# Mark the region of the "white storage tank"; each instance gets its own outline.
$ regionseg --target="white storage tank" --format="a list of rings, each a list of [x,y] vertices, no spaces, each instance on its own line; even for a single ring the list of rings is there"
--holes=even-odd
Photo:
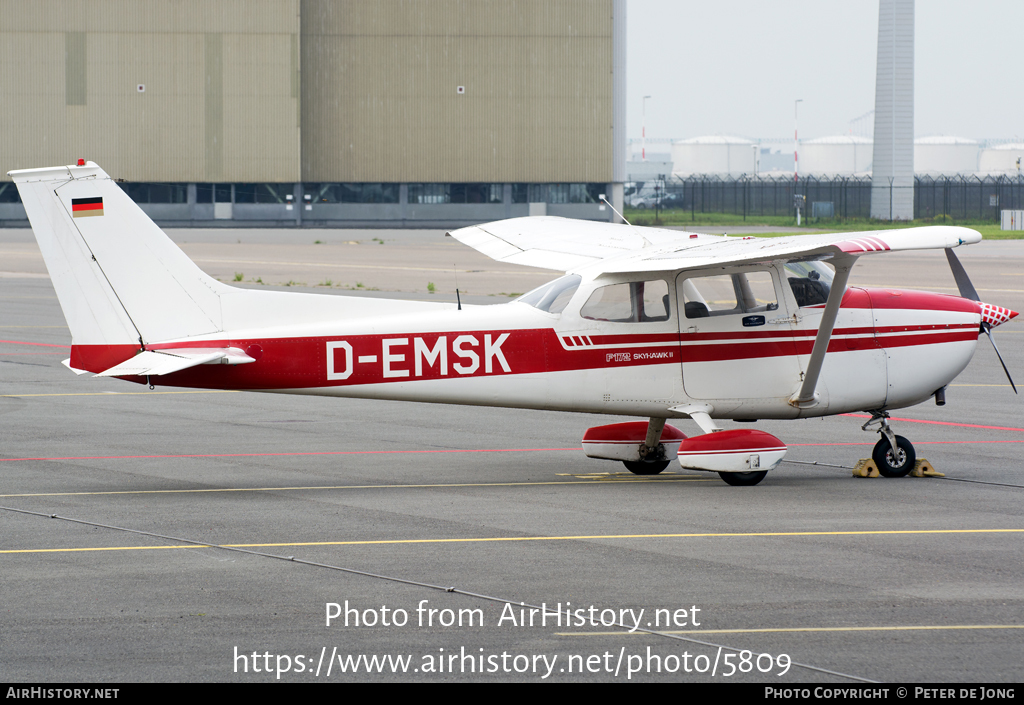
[[[1024,143],[1009,143],[999,145],[981,150],[978,172],[985,174],[1007,174],[1014,175],[1018,173],[1017,160],[1019,159],[1024,170]]]
[[[939,135],[915,139],[914,156],[915,173],[939,175],[972,174],[978,171],[980,144],[975,140],[954,136]]]
[[[727,175],[737,177],[744,174],[754,175],[758,145],[752,141],[741,137],[716,135],[677,140],[672,143],[672,161],[675,175],[684,176],[699,174]]]
[[[816,175],[848,175],[870,173],[873,155],[873,140],[867,137],[852,135],[835,135],[802,141],[799,148],[799,170],[801,174]]]

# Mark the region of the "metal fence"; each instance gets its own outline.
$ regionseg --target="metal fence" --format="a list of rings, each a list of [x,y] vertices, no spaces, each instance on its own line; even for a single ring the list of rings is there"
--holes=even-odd
[[[714,213],[747,216],[794,216],[795,197],[802,197],[802,214],[818,219],[870,218],[872,183],[870,176],[802,176],[796,181],[790,176],[757,176],[725,177],[714,175],[695,175],[686,177],[675,176],[663,181],[627,184],[626,204],[641,208],[683,209],[695,214]],[[999,220],[1001,210],[1024,208],[1024,178],[1017,176],[982,176],[968,175],[934,176],[916,176],[914,188],[915,219],[932,219],[946,215],[954,220]]]

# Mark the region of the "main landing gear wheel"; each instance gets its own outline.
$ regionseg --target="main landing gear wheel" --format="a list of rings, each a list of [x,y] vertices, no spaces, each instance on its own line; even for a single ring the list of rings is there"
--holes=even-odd
[[[895,437],[897,448],[897,454],[893,453],[892,446],[888,439],[883,435],[874,448],[872,458],[878,468],[881,475],[885,477],[895,478],[907,476],[914,467],[916,460],[916,453],[911,443],[904,437],[897,435]]]
[[[630,472],[636,475],[646,476],[659,474],[668,467],[670,461],[665,460],[659,461],[623,461],[623,463]]]
[[[758,484],[767,475],[767,471],[753,471],[751,472],[720,472],[719,474],[722,480],[733,486],[753,486]]]

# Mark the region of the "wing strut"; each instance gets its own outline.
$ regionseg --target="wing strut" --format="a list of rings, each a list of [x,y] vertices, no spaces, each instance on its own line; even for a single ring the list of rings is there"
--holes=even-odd
[[[817,403],[816,386],[845,291],[854,260],[844,264],[835,263],[836,271],[819,327],[802,385],[797,395],[790,399],[790,404],[799,407],[813,406]]]

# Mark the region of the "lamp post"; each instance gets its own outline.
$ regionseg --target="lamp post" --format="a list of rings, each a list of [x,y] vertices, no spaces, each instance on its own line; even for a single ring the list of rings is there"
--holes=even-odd
[[[643,97],[642,120],[642,161],[646,161],[645,139],[646,137],[646,100],[651,98],[652,96],[648,95]]]
[[[798,180],[799,165],[798,158],[798,104],[804,100],[802,99],[796,99],[794,105],[794,181],[797,182]]]
[[[798,155],[798,104],[804,99],[797,99],[794,103],[794,196],[796,196],[796,191],[798,183],[799,166]],[[799,205],[796,205],[796,212],[797,226],[799,226],[801,218]]]

